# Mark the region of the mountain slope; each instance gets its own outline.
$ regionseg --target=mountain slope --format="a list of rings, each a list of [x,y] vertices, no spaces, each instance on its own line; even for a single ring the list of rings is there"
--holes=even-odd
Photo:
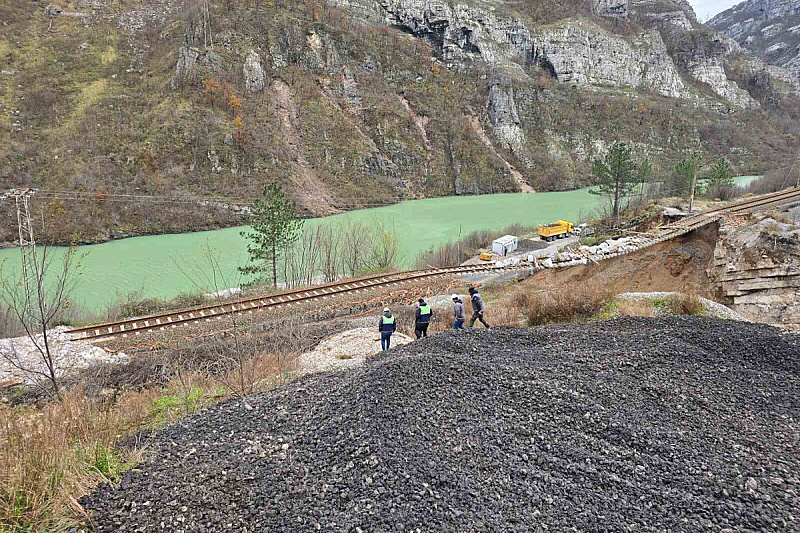
[[[800,77],[800,0],[747,0],[717,15],[708,22],[709,26],[728,35],[744,48],[755,53],[769,63],[783,67]]]
[[[800,134],[795,86],[776,79],[768,68],[732,50],[727,41],[699,25],[686,2],[633,0],[444,2],[439,0],[265,0],[185,0],[69,0],[58,5],[0,0],[0,16],[10,23],[0,29],[0,104],[3,118],[0,175],[4,187],[27,186],[81,193],[79,201],[39,197],[34,207],[44,210],[42,240],[92,242],[135,234],[198,230],[243,223],[244,211],[233,206],[259,194],[265,182],[279,179],[307,215],[324,215],[348,209],[428,196],[574,188],[590,184],[590,161],[617,139],[633,142],[637,152],[650,154],[664,176],[690,150],[709,158],[728,157],[740,172],[761,171],[791,158]],[[3,209],[0,241],[14,240],[14,212]],[[152,199],[181,198],[164,205]],[[144,199],[119,198],[113,195],[148,196]]]

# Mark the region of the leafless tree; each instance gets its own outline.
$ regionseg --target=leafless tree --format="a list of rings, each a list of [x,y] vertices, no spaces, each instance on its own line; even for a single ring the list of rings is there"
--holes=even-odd
[[[374,218],[372,225],[371,240],[368,257],[366,259],[366,266],[370,271],[383,272],[391,269],[397,266],[402,257],[396,232],[392,229],[387,228],[383,221]]]
[[[51,330],[59,314],[68,307],[81,270],[81,262],[86,254],[79,254],[76,247],[69,247],[59,259],[52,248],[46,245],[38,247],[37,251],[28,255],[28,282],[23,278],[23,274],[16,276],[0,275],[0,298],[16,319],[31,342],[35,354],[33,358],[26,357],[14,343],[9,352],[2,352],[2,357],[11,365],[27,375],[48,382],[54,395],[60,400],[62,399],[56,356],[57,353]]]
[[[315,229],[317,238],[319,245],[319,263],[320,273],[324,282],[328,283],[336,281],[338,279],[340,271],[338,267],[339,263],[339,254],[340,244],[339,233],[334,230],[333,226],[329,225],[318,225]]]
[[[340,255],[343,273],[354,278],[359,272],[363,271],[368,251],[369,235],[369,230],[364,224],[350,220],[346,220],[337,228],[341,239]]]

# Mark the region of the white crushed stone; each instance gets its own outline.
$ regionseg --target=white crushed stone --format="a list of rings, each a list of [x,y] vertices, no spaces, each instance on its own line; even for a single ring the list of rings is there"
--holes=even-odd
[[[380,334],[375,327],[371,328],[363,327],[342,332],[331,336],[325,339],[312,351],[301,355],[298,359],[298,372],[302,374],[317,372],[338,370],[355,367],[362,365],[368,357],[381,351],[380,342]],[[411,343],[413,339],[403,334],[396,332],[391,337],[391,347],[399,346]]]
[[[710,316],[718,318],[742,321],[748,321],[746,318],[724,305],[705,298],[699,297],[701,303]],[[617,295],[617,297],[623,299],[644,301],[642,300],[653,300],[666,299],[681,294],[677,292],[630,292]]]
[[[62,376],[73,370],[81,369],[98,363],[124,363],[129,361],[129,357],[122,352],[110,353],[97,346],[85,341],[71,341],[67,332],[70,328],[62,325],[48,330],[48,344],[53,355],[57,375]],[[42,382],[45,378],[35,372],[42,372],[47,374],[47,368],[40,353],[28,336],[14,338],[0,339],[0,382],[21,380],[26,384],[33,384]],[[38,344],[43,347],[42,334],[35,336]]]

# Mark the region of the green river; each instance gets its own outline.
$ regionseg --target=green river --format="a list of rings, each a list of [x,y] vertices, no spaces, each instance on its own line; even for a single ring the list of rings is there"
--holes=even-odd
[[[138,237],[79,247],[79,252],[86,252],[81,277],[71,300],[81,306],[99,312],[136,290],[147,296],[170,298],[184,291],[211,291],[214,284],[202,282],[209,263],[203,258],[203,249],[209,245],[219,259],[220,267],[236,282],[236,267],[247,263],[246,240],[239,235],[244,226],[204,232]],[[526,194],[505,194],[436,198],[411,201],[384,207],[354,211],[334,216],[306,221],[305,227],[347,218],[365,223],[380,219],[397,233],[405,263],[409,264],[423,251],[480,229],[499,229],[517,222],[530,225],[551,222],[557,219],[577,220],[598,206],[602,198],[588,194],[588,188],[573,191]],[[19,249],[0,250],[0,276],[15,278],[19,270]],[[736,178],[739,185],[750,181],[753,176]],[[65,249],[53,249],[59,255]]]

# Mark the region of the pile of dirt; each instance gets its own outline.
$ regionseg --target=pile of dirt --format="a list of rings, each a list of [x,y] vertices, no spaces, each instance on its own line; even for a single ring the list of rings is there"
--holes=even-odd
[[[463,334],[445,333],[372,357],[366,366],[349,371],[314,375],[250,398],[251,411],[235,400],[218,405],[159,432],[151,458],[124,476],[119,486],[103,485],[81,502],[93,517],[97,531],[363,531],[787,531],[800,529],[800,455],[796,449],[800,433],[800,345],[797,337],[763,325],[699,317],[678,318],[627,318],[590,324],[524,329],[496,328]]]

